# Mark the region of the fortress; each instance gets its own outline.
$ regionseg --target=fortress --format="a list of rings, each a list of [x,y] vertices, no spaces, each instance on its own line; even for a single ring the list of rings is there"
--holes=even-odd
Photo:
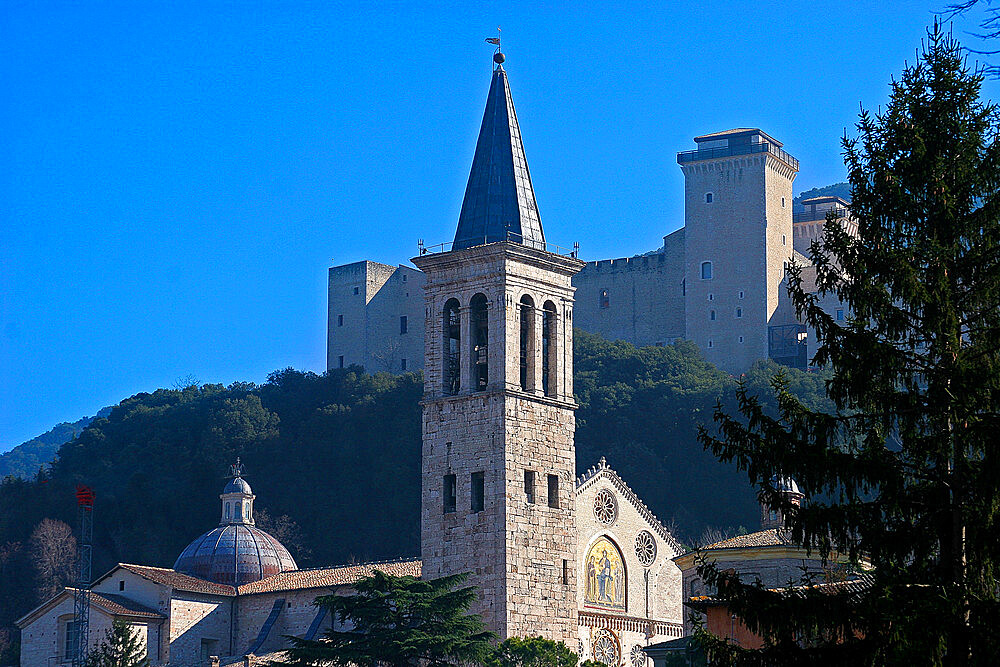
[[[850,224],[847,202],[837,197],[818,197],[802,201],[803,210],[792,213],[792,185],[800,164],[779,142],[759,129],[742,128],[695,137],[696,149],[677,153],[677,161],[684,175],[685,226],[665,236],[662,248],[635,257],[587,262],[571,280],[576,292],[575,327],[614,340],[624,340],[637,345],[667,345],[680,338],[696,342],[708,360],[730,373],[744,372],[755,360],[769,358],[791,367],[806,368],[816,351],[815,334],[800,321],[788,299],[785,275],[790,261],[804,267],[803,283],[808,291],[815,291],[815,272],[807,256],[810,243],[821,236],[828,212]],[[409,266],[364,261],[333,267],[329,270],[328,369],[358,364],[372,371],[402,372],[421,369],[424,344],[423,315],[425,274]],[[482,244],[506,238],[519,241],[522,234],[512,218],[500,221],[498,238],[467,238],[468,244]],[[820,301],[830,315],[843,320],[847,309],[831,294]],[[530,176],[525,162],[522,173],[530,192]],[[465,201],[474,185],[470,179]],[[532,190],[530,207],[536,207]]]

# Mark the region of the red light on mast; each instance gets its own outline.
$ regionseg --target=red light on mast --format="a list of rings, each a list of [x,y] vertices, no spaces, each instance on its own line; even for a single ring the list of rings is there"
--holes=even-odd
[[[82,507],[91,508],[93,507],[95,497],[95,493],[88,486],[78,485],[75,493],[78,505]]]

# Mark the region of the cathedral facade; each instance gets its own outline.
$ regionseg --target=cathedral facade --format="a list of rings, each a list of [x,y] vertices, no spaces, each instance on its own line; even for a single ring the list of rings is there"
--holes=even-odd
[[[421,559],[304,569],[278,540],[254,526],[254,494],[237,464],[220,497],[220,524],[191,541],[170,568],[121,563],[92,584],[88,644],[95,645],[114,620],[126,620],[145,644],[151,664],[206,667],[276,658],[290,636],[317,638],[336,621],[312,604],[319,595],[350,591],[353,583],[375,571],[430,578],[466,572],[478,595],[473,609],[500,638],[537,635],[564,642],[581,656],[615,667],[647,667],[644,646],[683,636],[682,573],[674,560],[684,549],[604,459],[578,478],[575,473],[572,343],[575,293],[573,279],[585,266],[573,253],[557,252],[544,237],[501,54],[499,53],[454,243],[439,252],[422,251],[413,261],[421,270],[391,274],[421,297],[419,306],[398,317],[400,330],[418,329],[423,369]],[[71,663],[76,630],[72,589],[66,589],[20,619],[22,667],[59,667]],[[367,282],[353,286],[368,293]]]

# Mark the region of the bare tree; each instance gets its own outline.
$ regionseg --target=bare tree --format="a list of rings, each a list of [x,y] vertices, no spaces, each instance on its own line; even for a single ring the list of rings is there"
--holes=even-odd
[[[394,372],[399,369],[399,353],[401,348],[401,344],[399,340],[392,337],[385,339],[379,349],[371,353],[372,359],[379,364],[381,370],[388,372]]]
[[[311,550],[306,546],[306,542],[302,531],[298,524],[287,515],[281,515],[273,519],[269,513],[263,506],[255,506],[254,511],[255,524],[262,530],[270,534],[289,549],[297,560],[307,560],[311,554]]]
[[[45,518],[36,526],[29,540],[29,558],[36,575],[36,592],[40,601],[49,598],[74,579],[74,567],[76,563],[77,543],[70,527],[64,522]]]

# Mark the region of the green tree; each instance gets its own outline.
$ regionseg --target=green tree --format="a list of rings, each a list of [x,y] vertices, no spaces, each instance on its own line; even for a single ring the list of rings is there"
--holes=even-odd
[[[821,344],[815,361],[833,369],[826,388],[836,408],[833,415],[811,410],[791,394],[783,377],[775,380],[779,415],[773,419],[745,386],[740,390],[740,418],[717,411],[718,435],[702,432],[703,441],[721,460],[735,462],[758,488],[762,500],[783,511],[794,538],[825,555],[834,549],[873,566],[869,582],[835,597],[812,588],[772,593],[705,564],[701,574],[744,622],[767,641],[760,651],[740,650],[717,638],[703,637],[717,661],[741,664],[799,664],[809,661],[844,664],[991,664],[1000,653],[997,568],[1000,545],[997,535],[1000,501],[1000,167],[997,107],[980,99],[982,72],[969,67],[957,42],[934,25],[918,58],[893,85],[885,111],[860,114],[857,138],[844,140],[857,234],[828,219],[823,240],[810,248],[820,294],[805,294],[797,267],[791,270],[790,293],[802,317],[818,331]],[[811,501],[800,510],[781,499],[770,480],[792,476]],[[820,309],[819,296],[835,292],[853,315],[840,323]]]
[[[121,620],[115,620],[98,646],[93,649],[87,656],[86,667],[148,667],[149,663],[146,647],[140,638],[140,634],[133,629],[131,625]]]
[[[578,656],[562,642],[546,639],[539,636],[524,638],[511,637],[500,643],[495,647],[490,658],[486,663],[486,667],[577,667]]]
[[[476,596],[474,587],[456,588],[465,580],[465,575],[453,575],[426,581],[409,576],[395,577],[376,570],[372,576],[361,579],[354,585],[355,595],[330,595],[317,598],[316,605],[327,608],[337,622],[319,641],[290,637],[293,647],[286,652],[286,663],[299,666],[334,665],[345,667],[375,664],[397,667],[441,667],[466,663],[481,663],[490,656],[492,633],[485,631],[480,615],[467,613]]]

